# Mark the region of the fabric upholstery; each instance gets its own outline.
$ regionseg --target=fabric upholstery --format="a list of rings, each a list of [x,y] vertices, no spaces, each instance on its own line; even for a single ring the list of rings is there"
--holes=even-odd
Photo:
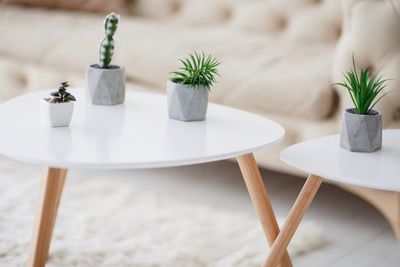
[[[246,109],[254,107],[261,111],[319,120],[327,118],[331,114],[335,101],[335,93],[330,84],[330,72],[335,43],[328,40],[320,41],[292,36],[288,30],[285,35],[272,36],[249,33],[232,25],[224,25],[201,27],[189,27],[180,22],[183,16],[179,14],[176,21],[166,23],[160,20],[150,21],[124,17],[115,36],[116,46],[114,62],[125,66],[128,79],[152,85],[159,91],[165,91],[165,83],[170,74],[177,66],[179,58],[194,50],[202,50],[219,58],[222,63],[220,67],[221,76],[211,95],[211,100],[233,106]],[[53,67],[84,72],[86,66],[97,61],[98,43],[103,35],[102,18],[95,16],[84,16],[80,13],[68,13],[60,11],[34,10],[3,8],[0,12],[0,22],[14,27],[12,32],[6,28],[0,29],[0,34],[6,38],[0,44],[0,51],[15,57],[21,57]],[[39,27],[30,26],[43,24],[43,17],[53,22]],[[30,23],[22,23],[28,19]]]
[[[94,12],[109,12],[113,11],[121,13],[127,13],[128,9],[128,5],[127,0],[111,0],[113,1],[105,0],[1,0],[5,3],[19,4],[31,6],[50,8],[56,8],[70,10],[78,10]]]
[[[347,7],[346,16],[344,22],[343,33],[336,50],[332,77],[334,81],[343,81],[343,71],[350,69],[352,66],[352,55],[354,54],[357,69],[369,68],[374,75],[382,76],[387,79],[391,79],[385,91],[390,93],[376,105],[376,109],[382,112],[384,126],[389,125],[393,120],[397,120],[398,113],[400,109],[400,33],[399,29],[400,25],[400,1],[371,1],[356,1]],[[347,91],[341,88],[337,88],[340,95],[341,103],[341,110],[353,106]]]
[[[388,88],[391,92],[376,107],[383,112],[384,127],[394,128],[400,126],[400,43],[399,20],[400,0],[325,0],[321,1],[307,0],[134,0],[131,6],[131,16],[123,16],[115,37],[116,45],[113,63],[123,65],[127,75],[127,88],[165,93],[168,74],[178,66],[178,59],[195,50],[202,50],[219,58],[222,63],[220,67],[221,76],[210,94],[211,101],[245,109],[274,119],[286,127],[286,136],[283,142],[257,154],[260,164],[277,170],[293,171],[279,161],[279,151],[285,146],[314,137],[340,132],[341,112],[352,105],[347,92],[340,88],[334,88],[332,84],[343,79],[342,72],[349,68],[353,52],[359,67],[370,67],[373,73],[379,73],[392,80]],[[53,86],[62,80],[69,80],[73,86],[85,86],[85,67],[97,61],[99,41],[103,38],[102,16],[77,12],[0,5],[0,78],[2,82],[0,101],[30,91]]]
[[[153,19],[164,19],[172,16],[179,8],[180,0],[149,0],[145,1],[139,0],[140,1],[134,0],[132,4],[131,12],[133,15],[140,16]]]
[[[180,12],[177,16],[178,16],[181,22],[191,26],[195,26],[214,25],[219,23],[223,23],[224,21],[228,20],[231,14],[231,10],[229,6],[225,0],[220,1],[208,0],[196,0],[192,1],[188,1],[181,7]]]

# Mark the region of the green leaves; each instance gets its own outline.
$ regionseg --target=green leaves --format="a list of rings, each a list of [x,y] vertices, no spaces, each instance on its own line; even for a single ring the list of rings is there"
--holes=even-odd
[[[76,99],[73,95],[68,92],[67,93],[68,82],[63,82],[59,84],[58,91],[54,91],[49,94],[53,97],[49,99],[51,103],[62,103],[72,101],[76,101]]]
[[[76,101],[76,98],[74,96],[67,92],[63,97],[64,102],[72,101]]]
[[[382,77],[375,76],[371,76],[368,69],[362,69],[360,75],[358,75],[356,69],[355,65],[354,56],[353,57],[353,69],[352,69],[344,74],[346,81],[341,83],[335,83],[335,84],[343,87],[348,90],[349,93],[357,114],[369,114],[378,101],[380,101],[388,92],[380,96],[382,91],[386,86],[387,79],[382,79]]]
[[[187,85],[191,87],[204,86],[210,89],[210,88],[216,80],[215,79],[215,75],[219,75],[217,70],[217,66],[221,63],[214,58],[210,55],[206,56],[203,51],[202,54],[195,52],[191,54],[186,58],[180,60],[183,66],[179,68],[179,70],[172,73],[170,80],[173,82]]]

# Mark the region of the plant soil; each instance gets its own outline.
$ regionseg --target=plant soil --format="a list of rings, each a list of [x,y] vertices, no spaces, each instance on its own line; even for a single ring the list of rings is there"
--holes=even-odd
[[[66,103],[71,101],[62,101],[58,99],[50,98],[44,98],[44,100],[50,103]]]
[[[347,109],[348,112],[356,115],[377,115],[380,113],[374,110],[369,111],[369,113],[365,114],[361,114],[357,113],[355,108],[351,108],[353,109]]]
[[[121,67],[117,65],[109,65],[105,68],[101,68],[99,64],[93,64],[89,66],[96,69],[120,69]]]

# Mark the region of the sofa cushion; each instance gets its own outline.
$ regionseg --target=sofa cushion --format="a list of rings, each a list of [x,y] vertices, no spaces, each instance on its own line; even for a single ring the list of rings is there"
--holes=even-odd
[[[328,71],[332,66],[334,44],[324,46],[314,46],[298,50],[286,51],[281,55],[277,54],[274,58],[267,54],[263,54],[259,55],[259,67],[254,72],[249,75],[250,79],[241,79],[236,86],[232,86],[228,93],[224,97],[221,101],[229,105],[234,105],[247,110],[256,110],[259,112],[265,112],[311,119],[320,119],[325,117],[331,112],[336,100],[336,95],[330,83],[330,72]],[[230,75],[236,71],[240,74],[240,69],[231,72]]]
[[[113,1],[105,0],[1,0],[5,3],[19,4],[31,6],[35,6],[49,8],[54,8],[72,10],[78,10],[94,12],[110,12],[112,11],[120,13],[127,13],[128,9],[128,0],[111,0]]]
[[[343,72],[352,68],[352,56],[354,55],[356,63],[357,70],[368,68],[372,74],[382,76],[386,79],[391,79],[384,90],[384,93],[389,92],[374,108],[382,112],[383,126],[388,126],[393,120],[397,120],[400,108],[400,36],[399,32],[400,22],[400,1],[384,0],[386,1],[353,1],[351,5],[345,6],[345,23],[343,29],[343,35],[339,41],[335,52],[334,63],[334,67],[332,73],[333,81],[337,82],[344,81]],[[350,107],[354,106],[348,93],[344,88],[337,88],[341,100],[340,105],[341,112]]]
[[[155,19],[164,19],[170,17],[177,12],[180,6],[180,0],[133,0],[131,7],[131,13],[137,16],[145,17]]]
[[[7,100],[22,94],[37,90],[49,88],[55,88],[61,81],[68,81],[71,86],[83,85],[83,75],[72,72],[66,72],[61,70],[57,70],[53,68],[47,68],[34,63],[18,60],[1,57],[0,60],[0,78],[1,82],[0,97],[0,103]]]
[[[115,36],[116,48],[113,63],[125,66],[128,81],[149,85],[161,92],[165,92],[165,84],[170,72],[178,67],[178,59],[195,50],[212,54],[222,61],[220,68],[221,76],[211,94],[211,101],[242,108],[255,108],[259,111],[317,120],[329,117],[334,105],[335,93],[331,87],[330,74],[334,43],[327,43],[300,45],[296,47],[283,36],[272,36],[249,33],[225,25],[209,27],[193,28],[178,24],[124,17]],[[14,8],[0,8],[0,24],[7,27],[0,27],[0,34],[3,38],[0,44],[0,53],[18,58],[27,59],[37,64],[70,72],[80,72],[83,77],[86,66],[97,61],[99,42],[103,36],[102,17],[69,12]],[[41,25],[41,27],[31,27],[31,25]]]
[[[178,18],[183,23],[187,25],[194,26],[215,25],[219,23],[223,23],[224,21],[228,20],[231,14],[231,8],[229,4],[225,0],[221,1],[209,0],[193,0],[191,1],[187,1],[181,4],[180,11]]]

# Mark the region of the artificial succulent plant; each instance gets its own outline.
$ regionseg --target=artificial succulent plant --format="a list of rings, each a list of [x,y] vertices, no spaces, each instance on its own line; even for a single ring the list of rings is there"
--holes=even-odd
[[[72,101],[76,101],[76,99],[73,95],[68,92],[67,93],[68,82],[63,82],[59,84],[58,89],[57,91],[54,91],[50,93],[50,95],[51,97],[44,99],[47,101],[51,103],[64,103]]]

